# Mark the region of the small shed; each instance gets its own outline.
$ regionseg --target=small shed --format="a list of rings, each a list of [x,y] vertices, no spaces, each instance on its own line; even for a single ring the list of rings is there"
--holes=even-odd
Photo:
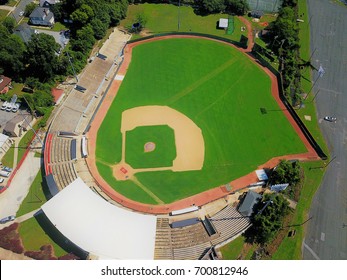
[[[264,12],[263,11],[255,10],[253,11],[251,11],[250,14],[251,17],[259,19],[264,15]]]
[[[249,190],[247,194],[239,206],[238,210],[242,215],[246,217],[250,217],[253,214],[255,205],[261,200],[262,197],[263,196],[253,191]]]
[[[228,28],[228,19],[222,18],[220,18],[219,21],[218,27],[222,29],[224,29]]]

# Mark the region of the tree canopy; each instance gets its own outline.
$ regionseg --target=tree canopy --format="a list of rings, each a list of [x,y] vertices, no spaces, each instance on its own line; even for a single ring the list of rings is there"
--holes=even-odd
[[[255,235],[255,241],[259,243],[264,244],[269,242],[273,240],[277,233],[282,227],[283,222],[284,218],[289,212],[289,202],[280,194],[265,194],[262,201],[259,206],[259,211],[266,205],[267,205],[264,209],[253,217],[253,231]]]
[[[274,171],[272,172],[270,180],[271,180],[271,184],[280,184],[289,183],[289,185],[293,186],[299,182],[300,180],[300,166],[298,161],[291,162],[291,161],[282,160],[278,165]]]
[[[31,40],[27,43],[27,47],[24,55],[24,59],[26,62],[26,69],[27,77],[36,77],[42,82],[49,81],[54,75],[58,62],[58,56],[55,54],[60,47],[60,45],[56,43],[53,37],[43,33],[41,33],[35,36],[32,36]]]

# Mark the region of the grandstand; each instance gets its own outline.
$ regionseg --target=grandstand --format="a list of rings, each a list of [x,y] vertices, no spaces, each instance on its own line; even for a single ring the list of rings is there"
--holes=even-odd
[[[247,0],[249,4],[251,10],[258,10],[260,11],[273,13],[278,11],[282,4],[282,0]]]
[[[154,258],[159,259],[192,260],[200,259],[213,247],[220,244],[224,244],[243,232],[250,226],[250,219],[242,216],[235,208],[230,205],[227,205],[210,218],[206,217],[198,223],[180,227],[170,227],[172,217],[157,217],[155,249]],[[187,220],[182,220],[182,226],[185,222],[193,219],[189,219]],[[206,223],[210,228],[206,228]]]

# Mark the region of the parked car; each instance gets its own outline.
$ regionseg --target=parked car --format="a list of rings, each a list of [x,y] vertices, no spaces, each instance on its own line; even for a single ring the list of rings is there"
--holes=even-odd
[[[12,172],[13,169],[9,167],[5,166],[4,167],[3,165],[2,170],[8,172]]]
[[[24,15],[24,11],[20,11],[19,13],[19,17],[20,15],[21,17]]]
[[[4,182],[4,178],[0,178],[0,183],[3,183]]]
[[[10,172],[9,172],[2,170],[0,172],[0,176],[5,177],[6,177],[6,178],[10,176]]]
[[[12,215],[1,219],[0,222],[0,224],[2,224],[6,223],[10,221],[12,221],[16,218],[14,217],[16,216]]]
[[[0,186],[0,191],[6,187],[4,186]]]
[[[20,104],[19,103],[15,103],[13,107],[12,108],[12,112],[16,113],[18,110],[20,106]]]
[[[1,109],[2,110],[6,110],[6,109],[9,104],[9,102],[5,101],[2,106]]]
[[[337,118],[332,116],[326,116],[325,115],[324,120],[331,122],[336,122]]]
[[[10,103],[9,102],[6,108],[6,111],[9,112],[11,112],[14,104]]]

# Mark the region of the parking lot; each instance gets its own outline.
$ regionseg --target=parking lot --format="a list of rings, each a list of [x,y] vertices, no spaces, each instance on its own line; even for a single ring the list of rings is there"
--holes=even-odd
[[[8,122],[18,115],[18,114],[26,112],[25,110],[21,110],[21,109],[16,112],[17,113],[9,112],[8,112],[4,110],[0,110],[0,131],[2,134],[3,129],[7,122]],[[3,102],[0,102],[0,107],[2,106]]]

